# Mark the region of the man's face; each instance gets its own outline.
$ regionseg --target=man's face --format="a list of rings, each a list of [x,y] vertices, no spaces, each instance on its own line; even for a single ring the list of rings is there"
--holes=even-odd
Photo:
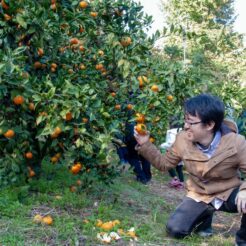
[[[185,114],[184,127],[188,139],[193,142],[203,142],[202,140],[205,138],[208,133],[208,132],[205,125],[201,122],[201,119],[197,116],[193,116],[189,114]]]

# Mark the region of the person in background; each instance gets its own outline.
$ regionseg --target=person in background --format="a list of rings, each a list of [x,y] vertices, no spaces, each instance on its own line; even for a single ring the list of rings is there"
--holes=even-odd
[[[130,166],[128,160],[128,152],[127,147],[124,141],[124,137],[122,135],[118,134],[117,133],[115,137],[112,141],[114,145],[116,148],[117,152],[120,162],[120,167],[121,171],[126,171],[128,170]]]
[[[169,175],[173,178],[172,179],[169,183],[169,186],[172,188],[179,189],[183,189],[184,187],[184,181],[183,166],[183,162],[181,161],[176,167],[169,170],[168,171]],[[166,137],[166,142],[161,144],[160,146],[162,153],[166,151],[167,149],[171,147],[171,146],[175,141],[177,133],[182,129],[179,127],[174,127],[177,125],[171,124],[170,123],[170,128],[172,129],[167,130]]]
[[[142,184],[146,184],[150,181],[152,177],[151,170],[151,166],[149,162],[144,157],[139,155],[135,148],[135,147],[137,143],[135,138],[134,137],[134,129],[135,123],[130,122],[126,122],[126,133],[125,142],[127,147],[128,153],[128,161],[133,168],[133,170],[136,175],[136,180],[142,183]]]
[[[171,215],[166,224],[166,230],[169,235],[176,238],[183,238],[194,232],[202,236],[210,236],[213,234],[212,227],[212,220],[214,211],[222,211],[232,213],[238,213],[242,214],[240,227],[236,233],[235,241],[237,246],[246,246],[246,181],[241,181],[238,175],[238,170],[245,174],[246,172],[246,144],[245,137],[237,133],[237,125],[227,121],[224,117],[225,108],[223,102],[218,98],[208,94],[201,94],[187,100],[184,105],[184,130],[177,135],[174,143],[168,151],[162,156],[159,149],[149,142],[149,134],[141,135],[135,131],[134,134],[138,144],[136,148],[140,154],[159,170],[166,171],[177,166],[183,160],[188,176],[186,183],[187,194],[182,202]]]

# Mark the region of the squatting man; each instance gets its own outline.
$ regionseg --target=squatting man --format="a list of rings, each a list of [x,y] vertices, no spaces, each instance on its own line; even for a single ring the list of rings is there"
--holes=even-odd
[[[236,237],[235,241],[237,246],[246,246],[246,181],[241,181],[239,173],[246,173],[246,143],[245,138],[237,133],[237,127],[235,123],[229,120],[224,119],[225,110],[223,102],[217,97],[207,94],[201,94],[187,100],[184,104],[184,130],[178,134],[174,143],[164,155],[149,140],[149,133],[142,135],[135,130],[134,135],[138,143],[136,147],[138,153],[148,160],[153,166],[161,171],[166,171],[177,166],[182,160],[188,175],[186,186],[187,193],[182,202],[170,216],[167,222],[166,227],[168,235],[177,238],[183,238],[193,233],[197,233],[202,236],[207,236],[212,235],[212,219],[214,211],[222,211],[232,213],[242,213],[240,229],[236,232]]]

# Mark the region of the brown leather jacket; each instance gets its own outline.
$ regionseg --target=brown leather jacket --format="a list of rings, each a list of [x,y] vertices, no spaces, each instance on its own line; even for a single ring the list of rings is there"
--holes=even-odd
[[[238,174],[238,170],[246,174],[246,142],[244,137],[236,133],[236,126],[232,122],[224,121],[224,122],[221,128],[222,136],[221,140],[215,152],[211,158],[209,158],[198,149],[195,144],[188,140],[184,131],[180,132],[177,136],[175,142],[166,153],[165,155],[161,154],[160,150],[151,143],[149,142],[136,147],[139,153],[145,158],[154,166],[161,171],[166,171],[169,169],[173,168],[182,160],[189,177],[186,182],[187,195],[193,199],[210,203],[215,197],[226,201],[234,188],[240,186],[240,190],[246,189],[246,182],[241,181]]]

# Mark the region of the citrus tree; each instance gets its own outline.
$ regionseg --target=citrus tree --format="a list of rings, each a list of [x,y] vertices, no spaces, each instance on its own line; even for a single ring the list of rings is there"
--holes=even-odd
[[[158,35],[148,38],[145,30],[149,28],[152,19],[143,13],[142,6],[131,0],[102,0],[86,1],[68,0],[18,1],[2,0],[1,4],[0,59],[1,57],[0,70],[1,77],[0,84],[0,183],[5,185],[11,182],[23,181],[29,178],[38,177],[42,172],[43,162],[67,166],[71,173],[85,177],[95,177],[101,180],[108,181],[115,175],[114,165],[110,161],[111,152],[109,146],[114,135],[126,120],[135,121],[137,116],[146,116],[144,122],[150,128],[163,117],[162,125],[156,126],[152,132],[157,133],[167,122],[167,112],[158,113],[162,107],[173,100],[171,95],[166,99],[168,95],[166,81],[164,86],[155,74],[155,68],[151,59],[153,44]]]

